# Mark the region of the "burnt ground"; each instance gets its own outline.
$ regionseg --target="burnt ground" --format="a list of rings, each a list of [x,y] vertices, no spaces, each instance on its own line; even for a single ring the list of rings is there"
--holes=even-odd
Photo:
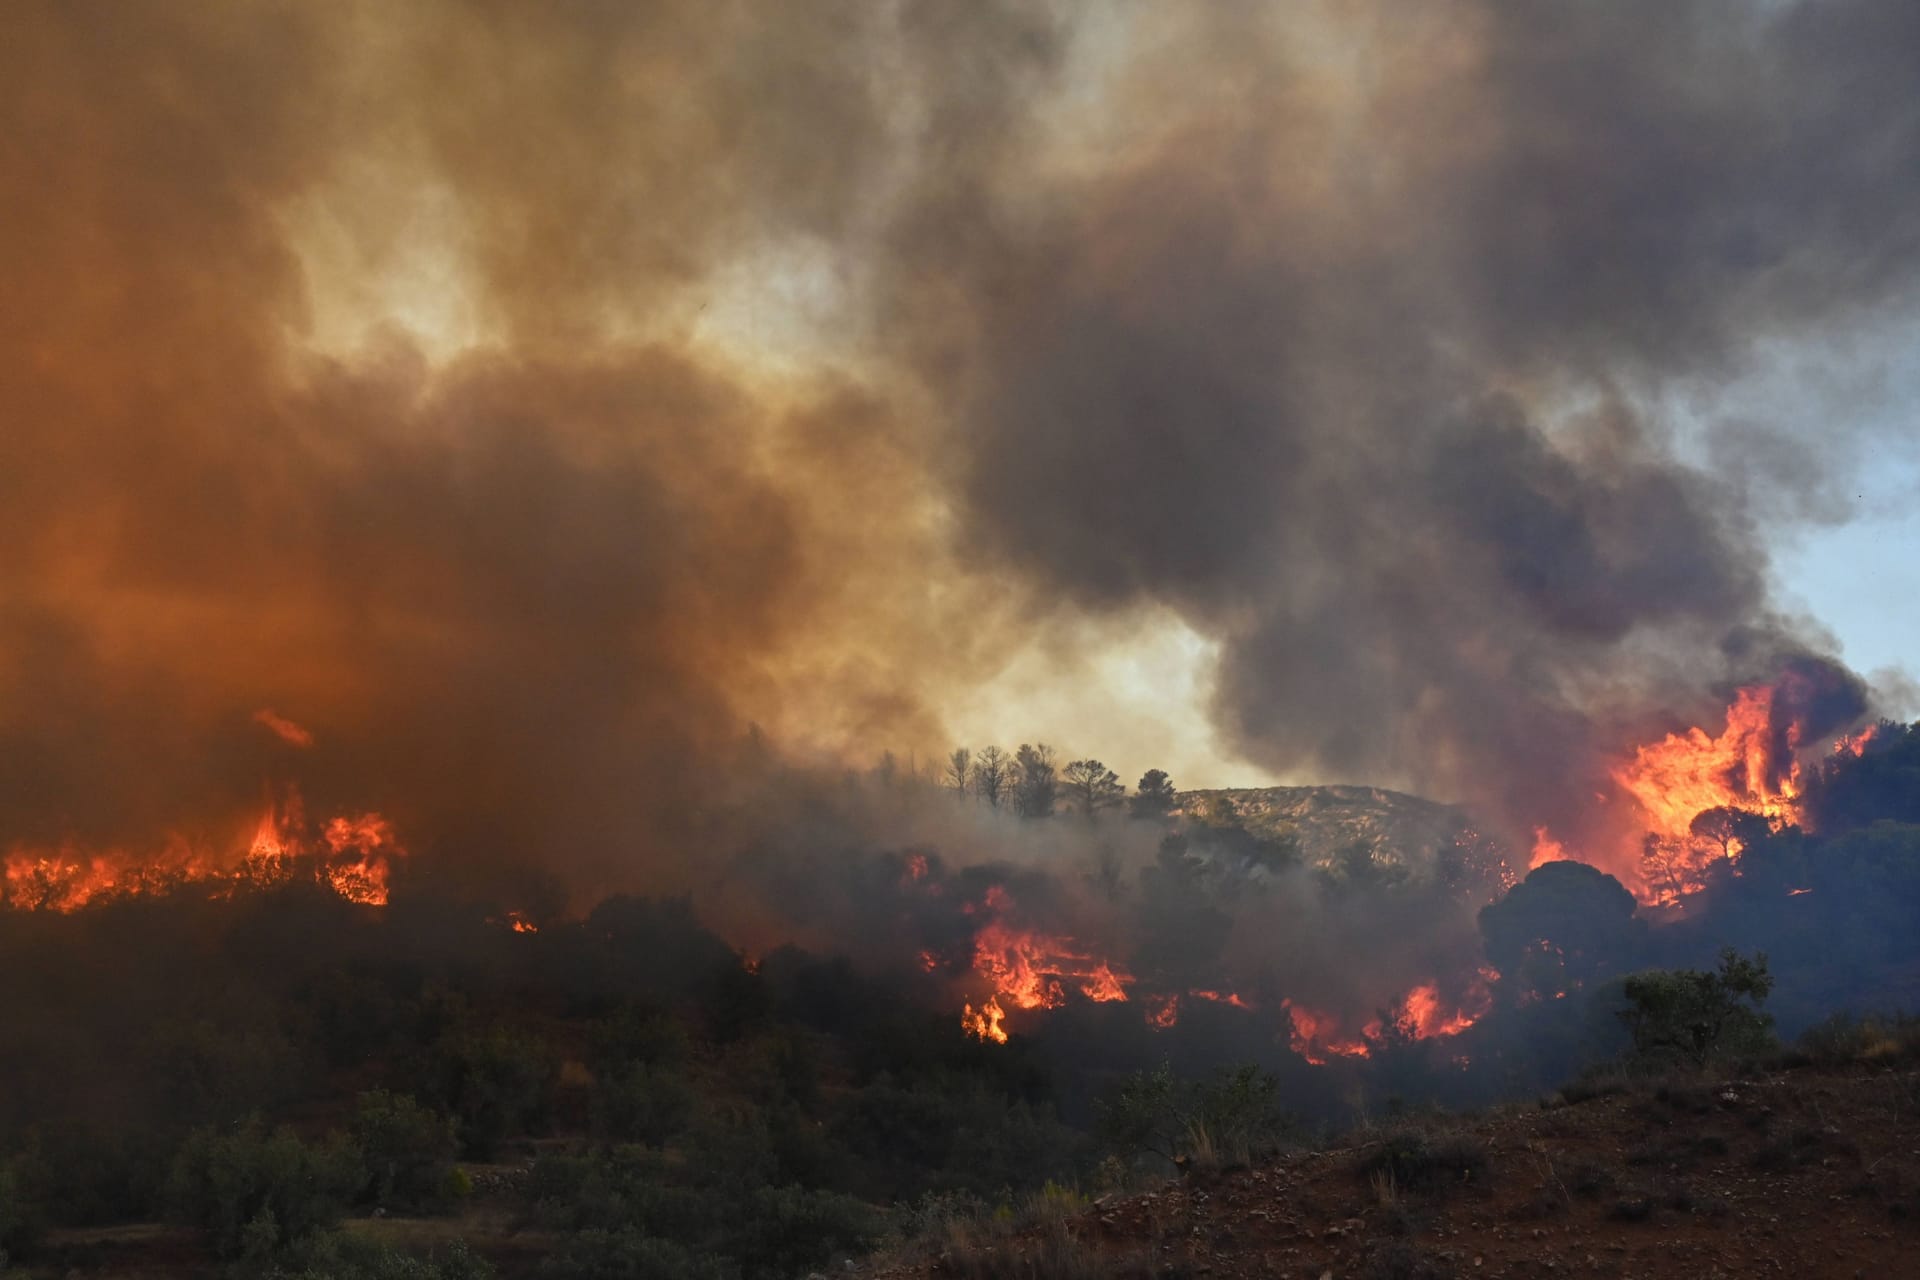
[[[915,1257],[873,1264],[863,1273],[873,1280],[947,1276],[1060,1278],[1101,1276],[1354,1277],[1400,1280],[1448,1277],[1899,1277],[1920,1275],[1920,1072],[1855,1068],[1610,1086],[1614,1091],[1461,1117],[1429,1117],[1355,1134],[1341,1149],[1288,1155],[1250,1168],[1192,1175],[1161,1190],[1096,1201],[1079,1213],[1028,1226],[1001,1239],[927,1245]]]

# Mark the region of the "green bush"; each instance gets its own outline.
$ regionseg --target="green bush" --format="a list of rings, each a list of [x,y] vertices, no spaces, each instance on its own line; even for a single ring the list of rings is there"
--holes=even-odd
[[[1434,1192],[1484,1182],[1489,1172],[1489,1157],[1485,1146],[1463,1135],[1430,1136],[1410,1131],[1387,1135],[1359,1164],[1359,1172],[1366,1180],[1382,1180],[1398,1190]]]
[[[590,1036],[590,1060],[596,1072],[616,1075],[633,1065],[670,1066],[681,1062],[688,1056],[690,1041],[685,1025],[673,1015],[648,1007],[628,1005],[594,1026]]]
[[[398,1251],[379,1242],[345,1232],[326,1232],[307,1238],[265,1269],[261,1280],[492,1280],[494,1269],[459,1240],[421,1257]]]
[[[646,1235],[634,1227],[618,1230],[593,1229],[572,1235],[542,1263],[537,1274],[544,1280],[726,1280],[728,1273],[717,1259],[693,1253],[680,1245]]]
[[[384,1209],[422,1211],[442,1207],[449,1197],[457,1144],[452,1121],[420,1105],[410,1096],[378,1090],[361,1095],[351,1130],[368,1176],[361,1196]]]
[[[883,1225],[880,1216],[868,1206],[847,1196],[793,1186],[760,1188],[746,1204],[747,1217],[741,1224],[734,1253],[748,1280],[783,1280],[787,1277],[826,1266],[840,1256],[865,1253],[878,1239]]]
[[[595,1134],[604,1139],[623,1142],[636,1141],[659,1145],[685,1128],[694,1110],[695,1092],[677,1069],[637,1065],[616,1076],[602,1078],[592,1097],[591,1116]]]
[[[203,1128],[191,1134],[175,1157],[166,1194],[174,1219],[206,1231],[210,1249],[221,1258],[261,1257],[333,1225],[365,1177],[356,1149],[341,1141],[309,1146],[285,1128],[269,1132],[255,1119],[241,1125]]]
[[[1178,1079],[1165,1064],[1154,1072],[1137,1072],[1123,1079],[1103,1102],[1100,1114],[1101,1136],[1118,1155],[1130,1162],[1152,1155],[1184,1167],[1192,1163],[1204,1166],[1237,1165],[1276,1149],[1294,1126],[1278,1103],[1279,1081],[1269,1073],[1251,1064],[1219,1071],[1211,1080],[1196,1082]]]
[[[538,1039],[501,1028],[484,1034],[453,1033],[436,1044],[428,1066],[426,1100],[455,1118],[463,1154],[472,1159],[490,1159],[505,1138],[543,1129],[551,1117],[558,1068],[548,1047]]]
[[[1690,970],[1650,971],[1627,978],[1622,991],[1631,1006],[1619,1014],[1632,1035],[1635,1056],[1650,1063],[1678,1059],[1698,1066],[1717,1060],[1760,1055],[1772,1049],[1772,1018],[1759,1010],[1774,985],[1763,952],[1748,960],[1729,948],[1722,952],[1719,970],[1707,972]]]

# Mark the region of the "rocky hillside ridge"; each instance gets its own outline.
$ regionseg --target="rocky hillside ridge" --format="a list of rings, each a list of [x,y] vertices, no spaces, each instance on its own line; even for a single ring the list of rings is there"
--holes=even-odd
[[[1203,819],[1228,807],[1246,828],[1258,835],[1294,837],[1308,865],[1324,866],[1341,850],[1358,842],[1367,844],[1381,863],[1417,868],[1429,865],[1434,855],[1470,826],[1468,815],[1459,807],[1377,787],[1350,785],[1320,785],[1182,791],[1178,796],[1178,813]]]

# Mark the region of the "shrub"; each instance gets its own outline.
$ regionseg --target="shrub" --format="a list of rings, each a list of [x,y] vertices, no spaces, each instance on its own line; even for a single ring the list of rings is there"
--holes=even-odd
[[[263,1280],[492,1280],[494,1269],[459,1240],[421,1257],[398,1251],[379,1242],[343,1232],[326,1232],[311,1237],[295,1246],[263,1272]]]
[[[867,1205],[848,1196],[791,1186],[760,1188],[745,1206],[748,1216],[739,1231],[737,1256],[747,1277],[778,1280],[827,1265],[838,1256],[865,1253],[879,1237],[882,1225],[879,1215]]]
[[[1179,1166],[1238,1164],[1276,1149],[1293,1125],[1278,1103],[1278,1082],[1271,1074],[1251,1065],[1225,1070],[1203,1083],[1178,1080],[1165,1064],[1154,1072],[1136,1072],[1123,1079],[1100,1106],[1100,1126],[1103,1139],[1129,1162],[1143,1155],[1156,1155]]]
[[[174,1219],[206,1231],[210,1248],[218,1257],[263,1256],[333,1225],[365,1177],[356,1151],[343,1141],[309,1146],[286,1128],[269,1132],[255,1119],[237,1127],[204,1127],[189,1136],[175,1159],[167,1188]]]
[[[1619,1014],[1632,1035],[1635,1055],[1650,1062],[1677,1058],[1697,1065],[1728,1058],[1764,1054],[1771,1046],[1771,1017],[1758,1011],[1773,987],[1764,952],[1746,960],[1729,948],[1722,952],[1719,970],[1707,972],[1689,970],[1651,971],[1628,978],[1622,990],[1631,1006]]]
[[[616,1230],[593,1229],[572,1235],[542,1263],[537,1274],[544,1280],[724,1280],[726,1273],[718,1259],[694,1253],[680,1245],[646,1235],[635,1227]]]
[[[418,1104],[412,1097],[378,1090],[361,1095],[351,1129],[368,1176],[362,1196],[383,1208],[416,1211],[441,1207],[449,1197],[452,1187],[453,1159],[457,1146],[452,1121]]]
[[[1799,1038],[1798,1048],[1812,1062],[1826,1067],[1860,1063],[1892,1064],[1910,1059],[1920,1052],[1920,1019],[1909,1015],[1860,1017],[1849,1014],[1836,1014],[1807,1029]]]
[[[1463,1135],[1432,1138],[1412,1131],[1388,1135],[1360,1164],[1359,1171],[1369,1182],[1377,1178],[1389,1180],[1394,1187],[1410,1191],[1438,1191],[1469,1184],[1484,1183],[1490,1166],[1485,1147]]]
[[[456,1034],[442,1040],[435,1048],[429,1068],[431,1090],[428,1100],[455,1117],[463,1153],[471,1159],[489,1159],[505,1138],[543,1128],[551,1113],[557,1068],[545,1044],[533,1038],[504,1030],[481,1034]]]
[[[634,1064],[657,1066],[678,1064],[686,1057],[689,1049],[689,1038],[684,1024],[669,1013],[641,1006],[627,1005],[595,1026],[590,1037],[590,1059],[595,1071],[604,1074],[617,1074]]]
[[[693,1113],[695,1098],[693,1089],[675,1069],[638,1065],[615,1077],[602,1079],[592,1098],[592,1126],[599,1138],[617,1141],[637,1141],[658,1145],[684,1129]]]

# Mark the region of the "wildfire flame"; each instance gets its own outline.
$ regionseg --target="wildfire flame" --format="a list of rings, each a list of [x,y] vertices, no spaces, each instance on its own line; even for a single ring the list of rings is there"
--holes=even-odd
[[[1646,903],[1670,905],[1703,888],[1714,865],[1737,860],[1743,849],[1731,823],[1715,831],[1696,832],[1695,821],[1714,810],[1732,810],[1762,818],[1772,827],[1800,822],[1803,784],[1799,754],[1808,736],[1805,723],[1793,711],[1790,685],[1752,685],[1737,691],[1718,734],[1697,726],[1639,746],[1609,770],[1612,782],[1630,803],[1620,811],[1632,821],[1598,842],[1599,851],[1614,850],[1607,863]],[[1561,842],[1543,826],[1535,829],[1531,866],[1585,855]],[[1863,755],[1874,733],[1872,726],[1834,742],[1834,754]]]
[[[1002,1025],[1005,1013],[995,998],[989,997],[977,1012],[970,1002],[965,1005],[961,1021],[962,1029],[984,1041],[1002,1044],[1007,1043],[1008,1036]]]
[[[1798,768],[1791,758],[1775,760],[1772,687],[1756,686],[1740,690],[1727,712],[1725,731],[1716,737],[1697,727],[1636,749],[1633,760],[1614,769],[1611,776],[1638,804],[1653,835],[1677,839],[1688,837],[1694,817],[1716,807],[1735,807],[1783,821],[1796,815]],[[1787,727],[1788,749],[1798,745],[1799,725]]]
[[[1439,983],[1433,980],[1415,985],[1387,1014],[1393,1027],[1407,1038],[1420,1041],[1442,1039],[1459,1035],[1477,1022],[1492,1006],[1491,981],[1498,975],[1483,967],[1456,1005],[1450,1005],[1442,995]],[[1334,1057],[1369,1058],[1386,1037],[1388,1026],[1380,1017],[1369,1020],[1356,1035],[1345,1032],[1337,1015],[1304,1006],[1290,999],[1281,1002],[1287,1014],[1291,1048],[1313,1065],[1324,1065]]]
[[[973,969],[1009,1004],[1020,1009],[1058,1008],[1066,1002],[1068,984],[1094,1002],[1126,1001],[1131,975],[1117,971],[1107,962],[1075,949],[1070,940],[1012,927],[998,920],[983,926],[975,936]]]
[[[298,793],[289,787],[279,799],[272,796],[244,842],[228,853],[200,846],[177,834],[166,839],[157,851],[143,852],[122,848],[86,850],[70,843],[46,850],[17,846],[0,858],[0,904],[16,909],[71,912],[106,899],[159,892],[190,883],[224,895],[245,887],[265,887],[287,882],[304,869],[347,901],[379,907],[388,901],[392,861],[406,855],[389,822],[378,813],[335,817],[322,826],[316,839],[308,834]]]

